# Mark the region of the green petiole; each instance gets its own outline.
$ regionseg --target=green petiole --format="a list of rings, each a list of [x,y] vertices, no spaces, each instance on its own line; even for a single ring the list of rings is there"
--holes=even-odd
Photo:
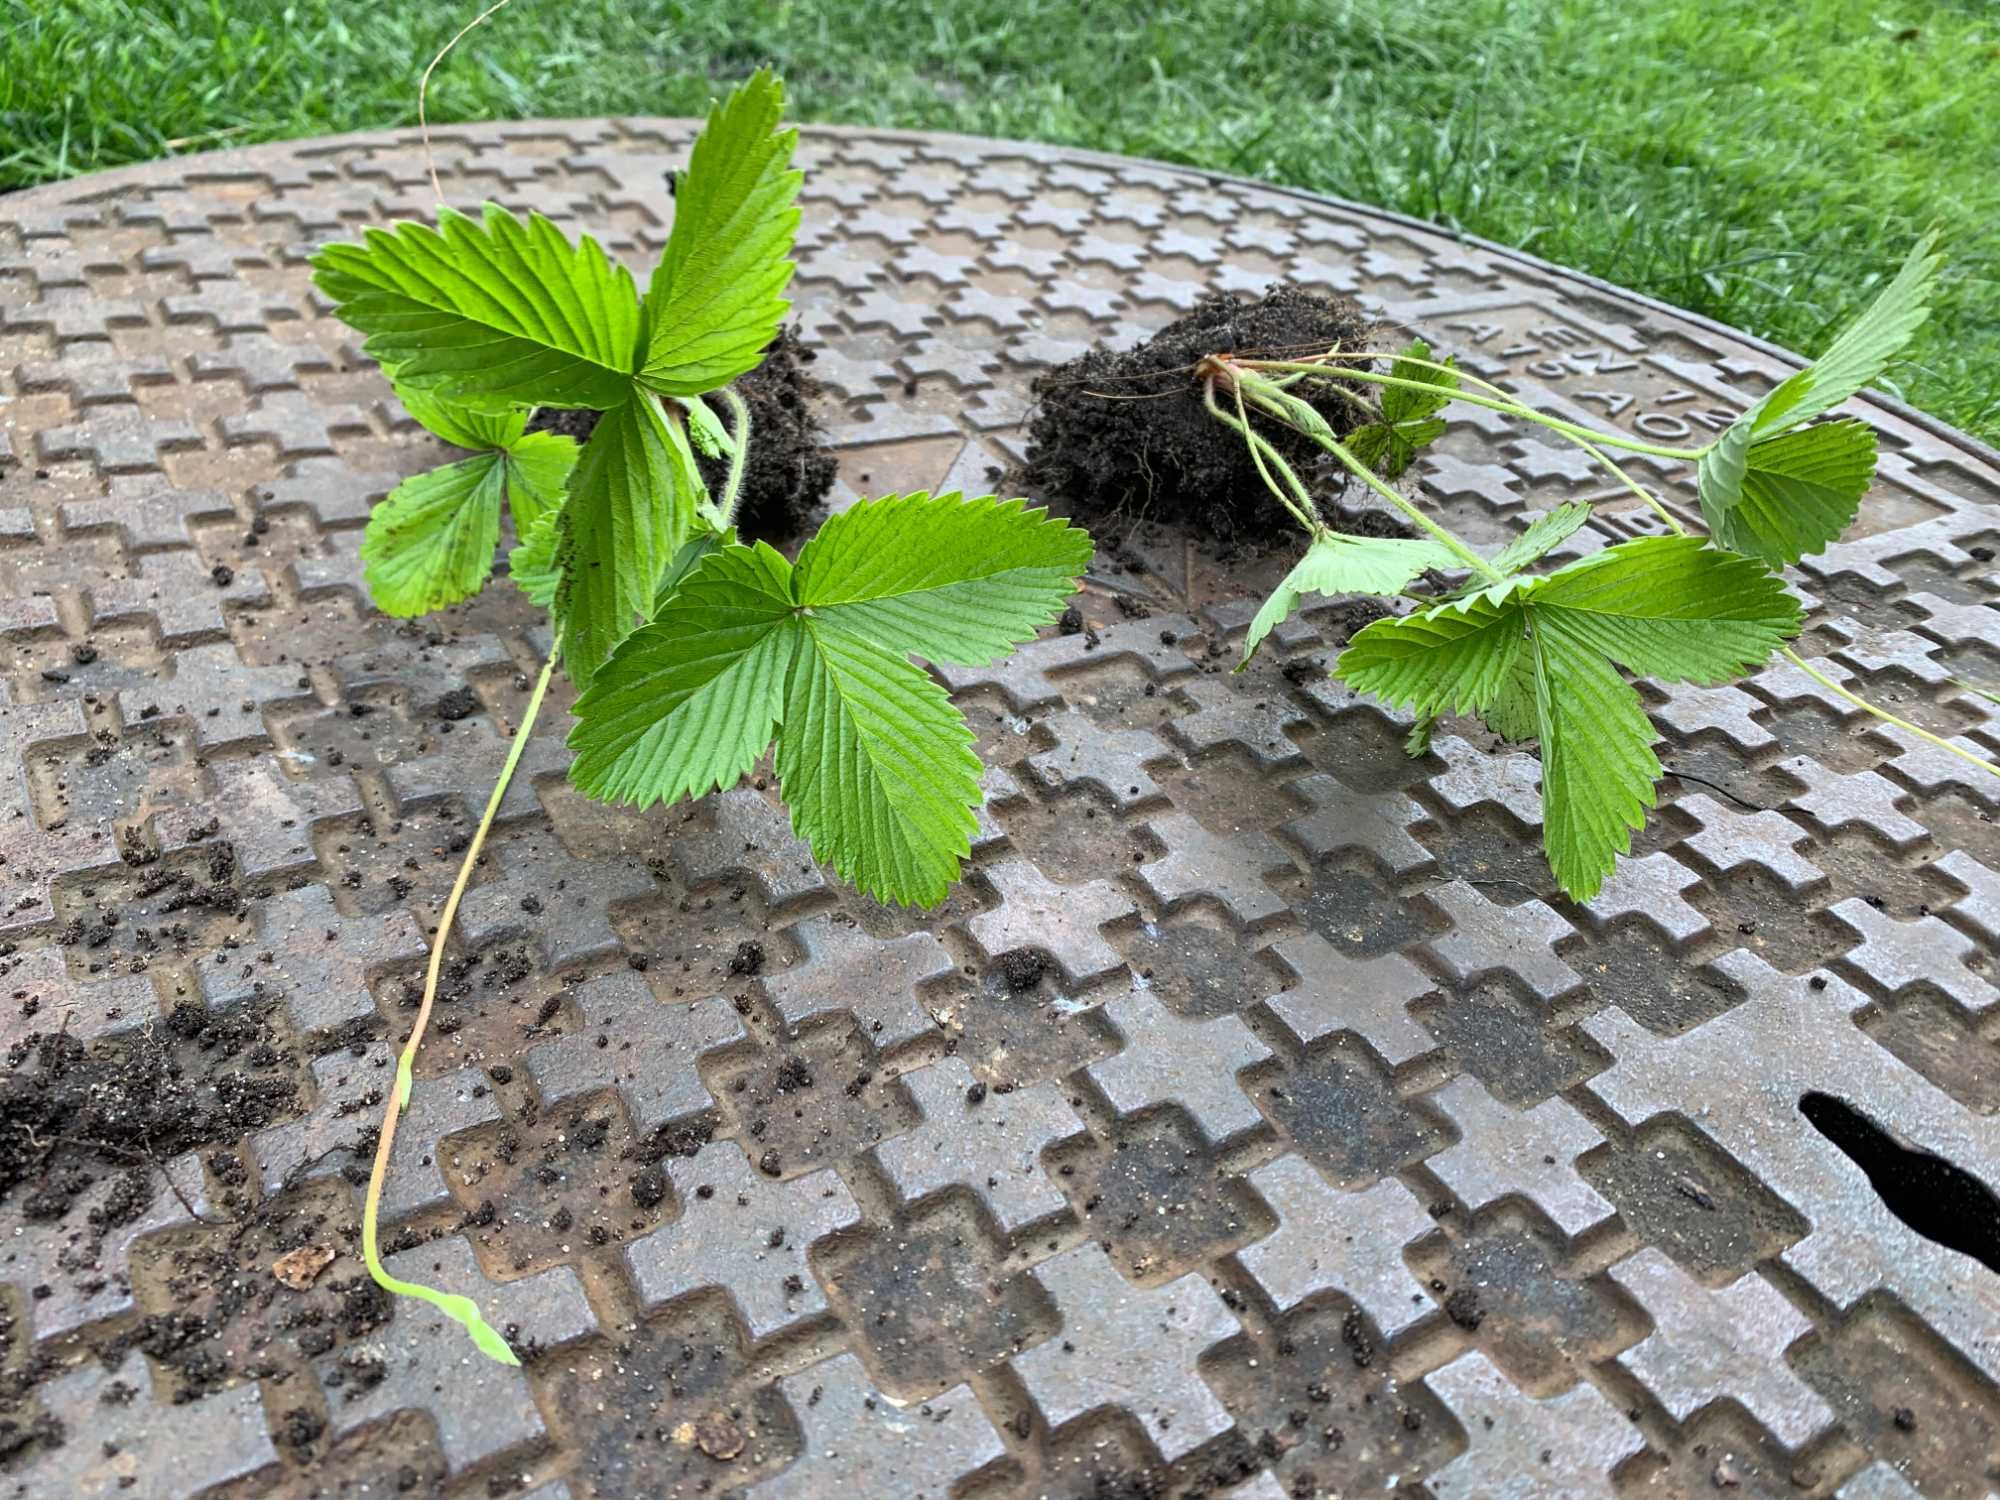
[[[1465,562],[1467,567],[1484,578],[1498,583],[1502,576],[1477,552],[1390,487],[1351,454],[1312,407],[1253,372],[1235,366],[1232,371],[1238,384],[1239,400],[1245,395],[1258,407],[1312,439],[1420,529]]]
[[[1650,456],[1679,461],[1696,461],[1709,450],[1670,447],[1646,443],[1620,434],[1603,432],[1540,413],[1517,400],[1479,396],[1463,390],[1452,390],[1449,398],[1514,416],[1568,436]],[[1438,386],[1366,370],[1341,368],[1338,377],[1389,387],[1438,394]],[[1331,378],[1327,367],[1323,362],[1247,361],[1233,368],[1281,372],[1316,373]],[[1427,361],[1411,361],[1430,367],[1443,368]]]

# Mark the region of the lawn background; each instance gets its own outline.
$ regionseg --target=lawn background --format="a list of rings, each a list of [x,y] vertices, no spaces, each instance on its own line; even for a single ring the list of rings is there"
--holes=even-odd
[[[646,0],[517,0],[449,58],[432,85],[433,120],[692,113],[758,62],[776,62],[800,120],[941,129],[1084,146],[1206,167],[1375,203],[1514,245],[1811,353],[1870,296],[1927,222],[1944,225],[1951,262],[1939,309],[1896,375],[1902,395],[1993,442],[2000,438],[2000,7],[1980,0],[1262,0],[927,0],[751,0],[702,6]],[[415,83],[426,61],[477,8],[414,0],[7,0],[0,23],[0,188],[19,187],[166,154],[415,121]]]

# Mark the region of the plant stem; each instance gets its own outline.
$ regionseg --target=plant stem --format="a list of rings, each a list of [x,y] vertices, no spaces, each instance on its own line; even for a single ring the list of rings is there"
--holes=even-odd
[[[1265,394],[1261,378],[1253,374],[1244,379],[1244,372],[1239,369],[1239,400],[1246,384],[1248,397],[1263,410],[1309,437],[1336,458],[1345,467],[1412,522],[1460,559],[1474,572],[1491,581],[1499,581],[1501,576],[1485,558],[1382,481],[1327,430],[1311,431],[1292,421],[1282,401]]]
[[[731,434],[733,449],[721,499],[717,506],[725,532],[732,523],[741,497],[752,427],[751,411],[745,399],[731,386],[725,386],[718,393],[730,409],[733,421]]]
[[[1480,396],[1463,390],[1444,391],[1436,385],[1366,370],[1341,368],[1338,376],[1389,387],[1413,390],[1485,407],[1527,420],[1564,435],[1651,456],[1680,461],[1698,460],[1706,449],[1677,448],[1650,444],[1618,434],[1598,431],[1536,411],[1515,399]],[[1315,372],[1330,376],[1329,367],[1322,362],[1244,361],[1236,368],[1260,371]]]
[[[1557,429],[1598,462],[1629,491],[1649,507],[1674,534],[1687,535],[1686,530],[1661,501],[1637,482],[1590,438],[1583,434],[1588,430],[1563,424]],[[1480,387],[1507,404],[1505,409],[1528,419],[1546,423],[1552,421],[1532,411],[1496,384],[1446,363],[1405,354],[1370,353],[1364,357],[1393,359],[1406,364],[1451,375],[1464,382]],[[1332,368],[1319,366],[1334,391],[1357,400],[1334,380]],[[1274,384],[1286,385],[1309,376],[1307,371],[1299,370]],[[1360,358],[1364,355],[1331,350],[1326,358]],[[1699,450],[1690,450],[1689,457],[1700,457]],[[1341,374],[1357,373],[1342,369]]]
[[[1245,438],[1254,463],[1267,486],[1309,536],[1316,538],[1326,529],[1318,521],[1309,495],[1293,469],[1249,424],[1243,405],[1241,387],[1235,389],[1238,417],[1230,417],[1215,401],[1213,380],[1204,386],[1204,402],[1209,413]],[[1297,497],[1297,504],[1281,489],[1265,466],[1264,456],[1266,452]]]
[[[1631,492],[1646,504],[1675,535],[1688,535],[1686,529],[1658,498],[1638,483],[1617,463],[1590,441],[1572,434],[1570,439],[1600,463]]]
[[[1580,430],[1564,433],[1579,447],[1596,460],[1627,489],[1649,507],[1674,534],[1687,535],[1686,530],[1658,498],[1638,483],[1591,439],[1583,436]],[[1497,384],[1448,363],[1404,354],[1390,355],[1385,353],[1378,357],[1395,359],[1431,371],[1449,374],[1461,382],[1474,385],[1500,399],[1520,406],[1518,399]],[[1352,358],[1357,356],[1333,350],[1328,357]],[[1340,390],[1336,382],[1332,388]]]
[[[1873,716],[1932,745],[1950,752],[1995,776],[2000,778],[2000,765],[1986,759],[1889,712],[1862,698],[1816,669],[1790,648],[1781,648],[1781,654],[1792,664],[1820,685]]]
[[[378,1243],[380,1201],[385,1186],[400,1114],[407,1106],[413,1085],[413,1066],[434,1005],[450,930],[488,833],[527,744],[560,655],[561,633],[558,629],[481,818],[445,903],[430,954],[421,1002],[409,1036],[398,1059],[394,1084],[385,1108],[363,1210],[362,1240],[364,1259],[374,1281],[390,1293],[413,1296],[430,1302],[465,1325],[480,1348],[501,1363],[519,1363],[503,1339],[484,1322],[471,1300],[394,1278],[382,1266]]]

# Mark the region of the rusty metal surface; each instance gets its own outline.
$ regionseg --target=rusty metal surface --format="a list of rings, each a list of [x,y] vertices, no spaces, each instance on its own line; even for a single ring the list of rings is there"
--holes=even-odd
[[[861,903],[812,865],[758,787],[643,817],[591,807],[562,785],[561,703],[534,742],[477,882],[386,1208],[401,1265],[469,1291],[536,1346],[521,1372],[484,1364],[422,1308],[376,1306],[359,1280],[357,1180],[430,926],[545,639],[509,590],[412,627],[370,612],[355,552],[370,500],[439,457],[309,287],[315,245],[432,206],[415,139],[387,133],[225,153],[15,195],[0,203],[0,726],[9,809],[0,830],[0,1026],[9,1045],[58,1028],[111,1056],[196,1017],[256,1017],[257,1045],[234,1056],[176,1043],[187,1086],[276,1078],[269,1119],[186,1141],[171,1161],[106,1168],[52,1206],[21,1187],[0,1202],[0,1492],[25,1495],[1044,1496],[1987,1496],[2000,1472],[2000,1274],[1910,1227],[1797,1107],[1823,1091],[1990,1184],[2000,1184],[1999,786],[1779,666],[1725,690],[1646,690],[1668,735],[1663,809],[1598,901],[1559,899],[1536,855],[1537,762],[1446,735],[1412,765],[1394,718],[1295,664],[1328,654],[1337,616],[1308,615],[1244,678],[1223,671],[1271,563],[1221,568],[1176,537],[1135,537],[1084,600],[1090,632],[1042,640],[997,669],[946,673],[996,769],[968,881],[928,918]],[[1713,428],[1788,368],[1773,351],[1579,278],[1364,210],[1135,162],[965,139],[810,130],[798,305],[841,454],[840,497],[927,486],[985,491],[1017,452],[1028,378],[1094,340],[1137,341],[1211,287],[1257,290],[1279,276],[1355,294],[1553,412],[1677,441]],[[1989,453],[1907,413],[1863,402],[1884,450],[1856,536],[1799,569],[1820,669],[1994,755],[2000,711],[1952,682],[2000,678],[2000,475]],[[438,138],[447,196],[546,211],[643,267],[662,243],[689,125],[637,119],[453,129]],[[1461,411],[1416,479],[1464,532],[1495,540],[1550,503],[1608,490],[1574,454]],[[1978,1248],[1999,1255],[1990,1211],[1925,1179],[1917,1191]],[[303,1292],[271,1281],[279,1252],[324,1243],[337,1259]],[[1592,548],[1650,524],[1614,498],[1572,545]],[[1685,508],[1688,473],[1635,463]]]

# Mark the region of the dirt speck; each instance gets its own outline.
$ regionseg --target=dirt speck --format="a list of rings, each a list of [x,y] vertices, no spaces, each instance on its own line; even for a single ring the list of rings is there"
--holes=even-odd
[[[295,1290],[307,1290],[336,1258],[336,1253],[330,1245],[315,1244],[300,1247],[281,1256],[271,1265],[272,1274],[282,1284]]]
[[[704,1454],[715,1460],[725,1462],[735,1459],[746,1447],[747,1435],[740,1424],[723,1413],[713,1412],[693,1423],[694,1441]]]

